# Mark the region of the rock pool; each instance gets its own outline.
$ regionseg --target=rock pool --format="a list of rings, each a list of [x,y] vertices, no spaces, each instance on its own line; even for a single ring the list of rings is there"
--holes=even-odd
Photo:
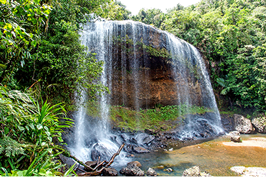
[[[180,144],[160,150],[156,152],[152,152],[147,154],[137,154],[133,159],[141,162],[143,170],[146,171],[149,167],[153,167],[159,175],[170,176],[178,176],[182,175],[183,171],[186,169],[196,165],[200,167],[201,171],[205,171],[209,172],[213,176],[233,176],[237,174],[229,169],[234,166],[257,167],[266,167],[266,146],[255,147],[256,144],[266,143],[266,135],[260,134],[255,135],[241,135],[241,137],[245,146],[230,146],[230,138],[221,137],[217,139],[208,141],[202,142],[198,144],[181,147],[180,148]],[[246,145],[246,141],[250,140],[254,140],[253,146]],[[167,171],[168,167],[169,168],[173,169],[172,173]],[[225,143],[223,143],[228,141],[229,145]],[[236,144],[241,145],[241,143]]]

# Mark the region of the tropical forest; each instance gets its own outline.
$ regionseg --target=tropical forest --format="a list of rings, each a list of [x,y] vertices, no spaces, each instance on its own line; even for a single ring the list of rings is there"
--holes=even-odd
[[[197,3],[185,7],[179,3],[165,11],[156,8],[150,9],[142,8],[137,14],[133,14],[120,0],[0,0],[0,176],[206,176],[266,176],[266,0],[201,0]]]

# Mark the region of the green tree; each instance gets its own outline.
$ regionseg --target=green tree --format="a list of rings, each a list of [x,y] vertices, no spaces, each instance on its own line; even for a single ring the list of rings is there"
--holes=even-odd
[[[42,29],[45,25],[45,21],[50,12],[51,7],[46,4],[41,4],[40,1],[36,0],[35,1],[31,0],[24,1],[20,0],[16,1],[10,1],[2,0],[0,3],[1,10],[0,14],[1,18],[0,23],[0,59],[1,57],[0,66],[0,82],[6,84],[12,85],[13,87],[16,86],[12,83],[12,79],[18,68],[18,67],[22,66],[23,67],[27,61],[29,61],[31,57],[31,53],[39,42],[43,31]]]
[[[1,27],[1,54],[0,73],[1,83],[12,88],[20,89],[31,88],[36,90],[40,96],[50,96],[50,98],[56,98],[70,103],[72,95],[78,83],[88,90],[89,94],[92,98],[95,93],[104,89],[99,82],[95,81],[101,73],[101,62],[97,62],[93,54],[87,55],[85,52],[85,48],[80,44],[78,31],[82,28],[81,24],[86,22],[90,19],[88,14],[93,13],[97,15],[112,1],[106,0],[95,1],[75,0],[62,0],[52,1],[28,0],[26,1],[16,1],[11,3],[4,1],[1,3],[3,20],[0,25]]]
[[[128,20],[130,18],[131,12],[127,10],[125,5],[124,5],[119,1],[116,0],[112,2],[107,4],[107,3],[103,5],[101,9],[98,10],[97,13],[99,16],[108,20]]]
[[[237,105],[244,107],[255,107],[259,109],[265,109],[265,94],[264,81],[265,79],[263,70],[265,53],[263,52],[265,47],[265,17],[266,12],[265,1],[255,0],[250,1],[236,0],[203,0],[197,4],[185,8],[178,6],[171,9],[164,15],[160,28],[168,31],[194,45],[199,49],[206,61],[209,61],[212,81],[215,90],[219,90]],[[137,16],[132,19],[152,25],[155,15],[149,15],[148,10],[142,9]],[[253,46],[252,50],[248,46]]]
[[[159,9],[152,9],[144,10],[146,9],[141,9],[137,15],[131,17],[132,20],[137,21],[143,22],[143,23],[151,25],[156,27],[159,28],[161,27],[161,25],[165,18],[165,14]]]

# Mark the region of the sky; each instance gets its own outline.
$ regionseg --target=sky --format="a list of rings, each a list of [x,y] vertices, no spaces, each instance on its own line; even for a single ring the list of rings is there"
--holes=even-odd
[[[146,9],[150,9],[155,8],[160,9],[164,12],[166,12],[166,9],[170,9],[174,7],[179,3],[185,7],[189,6],[190,5],[195,4],[201,1],[202,0],[117,0],[119,1],[126,6],[127,9],[132,12],[132,15],[136,15],[139,11],[139,10],[143,8]]]

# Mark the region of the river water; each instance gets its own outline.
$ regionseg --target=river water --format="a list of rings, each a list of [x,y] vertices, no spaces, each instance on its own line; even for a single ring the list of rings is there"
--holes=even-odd
[[[213,176],[233,176],[238,175],[229,169],[234,166],[257,167],[266,167],[266,148],[260,147],[253,147],[231,146],[225,146],[222,142],[230,142],[230,139],[221,137],[217,139],[203,142],[199,143],[199,144],[187,146],[179,148],[175,147],[175,145],[166,149],[167,151],[163,150],[163,149],[157,152],[153,152],[148,154],[137,154],[133,160],[137,160],[141,162],[143,171],[146,171],[150,167],[154,168],[156,172],[160,175],[167,176],[181,176],[185,169],[190,168],[193,166],[199,166],[202,172],[207,171]],[[266,138],[266,135],[260,134],[255,135],[241,135],[242,140],[244,141],[248,139],[258,137],[262,137]],[[167,167],[173,169],[173,172],[166,172]],[[265,143],[266,145],[266,139],[264,139]],[[168,151],[173,148],[173,150]]]

